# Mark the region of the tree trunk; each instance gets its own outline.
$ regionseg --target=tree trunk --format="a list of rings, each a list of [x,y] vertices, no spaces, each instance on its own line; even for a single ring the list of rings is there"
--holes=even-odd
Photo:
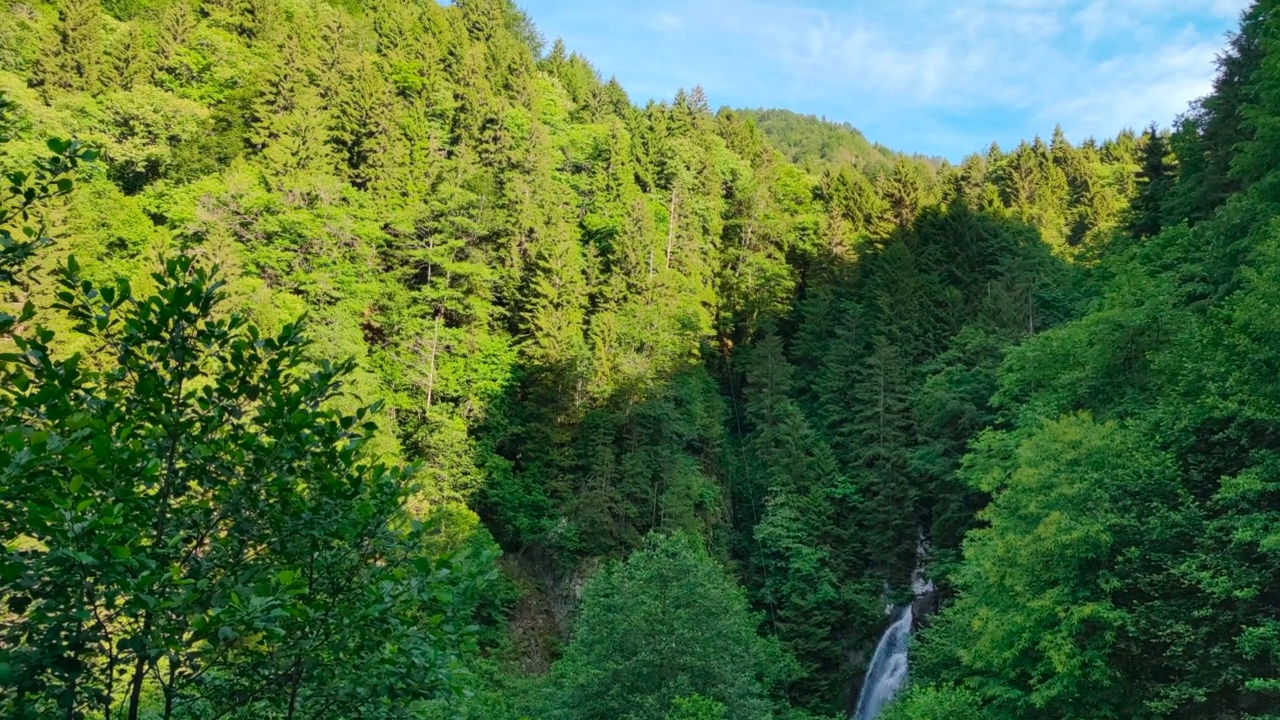
[[[137,655],[130,683],[129,701],[127,712],[127,720],[138,720],[140,708],[142,687],[146,669],[146,660],[143,648],[139,647],[135,651]],[[144,642],[151,629],[152,619],[151,611],[148,610],[145,615],[141,635]]]
[[[438,338],[442,314],[442,310],[437,310],[435,318],[432,347],[431,350],[427,394],[425,407],[425,411],[428,416],[432,405],[434,384],[436,369],[436,363],[438,344]]]
[[[291,684],[289,702],[287,711],[286,720],[293,720],[296,713],[297,700],[302,676],[302,667],[300,661],[295,661],[295,668],[293,674],[293,681]]]
[[[676,226],[677,189],[673,188],[671,199],[669,205],[669,228],[666,249],[666,262],[665,269],[669,270],[671,265],[674,237]]]
[[[145,660],[140,652],[135,663],[130,685],[130,691],[127,715],[127,720],[138,720],[142,687],[145,671]]]

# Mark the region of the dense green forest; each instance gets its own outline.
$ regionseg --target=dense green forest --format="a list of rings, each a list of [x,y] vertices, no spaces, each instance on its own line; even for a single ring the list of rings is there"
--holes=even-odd
[[[547,43],[511,0],[0,0],[0,715],[16,718],[470,718],[490,720],[813,720],[849,716],[889,606],[911,601],[913,576],[933,579],[939,607],[913,639],[910,683],[887,714],[892,720],[1280,719],[1280,34],[1276,1],[1258,0],[1222,52],[1214,89],[1172,125],[1072,145],[1062,133],[971,155],[959,164],[889,151],[847,126],[776,110],[714,110],[700,87],[642,105],[562,42]]]
[[[838,124],[827,120],[779,109],[741,110],[743,115],[754,123],[771,143],[787,160],[808,167],[820,162],[852,166],[867,175],[877,175],[892,167],[895,155],[891,150],[867,140],[863,134],[848,123]]]

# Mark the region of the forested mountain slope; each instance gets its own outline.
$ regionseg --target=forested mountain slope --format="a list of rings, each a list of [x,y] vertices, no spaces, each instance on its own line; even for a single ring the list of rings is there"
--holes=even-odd
[[[82,427],[42,408],[57,392],[4,395],[3,503],[8,575],[0,706],[9,712],[200,717],[752,718],[836,716],[849,708],[889,604],[909,596],[912,571],[926,567],[947,605],[922,638],[913,690],[893,711],[910,718],[1192,717],[1265,715],[1277,663],[1273,548],[1269,289],[1276,81],[1270,50],[1280,28],[1267,1],[1253,8],[1224,58],[1217,88],[1174,129],[1072,145],[1060,134],[973,155],[957,166],[892,155],[852,131],[777,112],[713,111],[701,88],[642,106],[559,41],[545,46],[532,21],[507,0],[372,0],[68,0],[0,4],[0,89],[7,99],[5,172],[28,168],[70,135],[101,155],[31,210],[52,238],[3,297],[18,318],[4,372],[37,389],[59,377],[23,337],[45,325],[49,352],[119,379],[77,389],[145,397],[135,344],[167,357],[192,338],[156,318],[241,315],[254,329],[197,324],[208,357],[192,386],[226,388],[237,407],[306,408],[256,419],[262,437],[312,437],[358,449],[331,458],[304,441],[288,452],[311,463],[279,469],[244,528],[270,582],[239,579],[227,590],[187,567],[214,534],[156,523],[156,543],[103,544],[96,557],[73,528],[100,511],[76,504],[37,533],[17,460]],[[158,442],[192,441],[187,501],[217,521],[243,511],[245,501],[201,487],[201,476],[274,454],[241,435],[203,443],[218,427],[147,409]],[[110,602],[137,602],[139,623],[79,617],[56,592],[32,601],[50,557],[110,579]],[[355,609],[382,606],[341,583],[298,585],[315,556],[340,567],[376,539],[348,570],[388,603],[380,624]],[[156,496],[125,472],[95,476],[104,493],[151,505]],[[325,513],[310,515],[311,490],[288,479],[332,462]],[[90,311],[119,277],[123,341]],[[164,603],[170,636],[138,583],[171,566]],[[225,300],[178,307],[208,289],[198,269],[219,266]],[[229,378],[250,345],[288,359]],[[275,540],[327,522],[338,534],[309,547]],[[32,633],[47,626],[73,639],[92,627],[94,643],[53,643]],[[287,377],[322,368],[305,391],[272,375],[283,361]],[[46,487],[85,487],[65,470],[50,470]],[[411,482],[369,467],[414,462]],[[155,380],[186,399],[181,371]],[[335,647],[343,619],[365,634]],[[129,447],[128,432],[97,450],[105,457]],[[190,634],[215,615],[229,630]],[[102,428],[134,427],[103,409]],[[38,175],[9,178],[21,193]],[[307,345],[292,323],[305,313]]]
[[[994,385],[998,422],[984,432],[964,461],[961,478],[994,497],[965,543],[965,561],[954,578],[960,594],[922,641],[916,686],[900,717],[1189,718],[1271,718],[1280,706],[1277,523],[1276,283],[1277,279],[1277,138],[1280,20],[1272,2],[1258,2],[1247,12],[1221,61],[1214,92],[1191,109],[1169,140],[1147,144],[1131,235],[1115,240],[1099,268],[1106,280],[1087,314],[1025,342],[1008,354]]]
[[[848,123],[837,123],[810,115],[804,115],[781,109],[756,109],[739,111],[744,115],[754,121],[775,148],[789,160],[802,165],[809,165],[819,161],[852,166],[868,174],[877,174],[892,167],[895,153],[880,145],[871,143],[861,132]]]

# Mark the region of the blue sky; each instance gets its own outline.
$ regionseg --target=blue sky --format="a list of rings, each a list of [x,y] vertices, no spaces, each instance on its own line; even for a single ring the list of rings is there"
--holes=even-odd
[[[606,78],[615,75],[637,103],[674,96],[676,89],[701,84],[714,107],[781,107],[852,123],[872,139],[898,149],[959,158],[996,140],[1007,147],[1061,124],[1070,139],[1111,136],[1124,127],[1141,127],[1155,121],[1167,126],[1188,103],[1210,90],[1214,58],[1249,0],[799,0],[523,0],[522,4],[548,41],[562,37],[570,49],[583,53]]]

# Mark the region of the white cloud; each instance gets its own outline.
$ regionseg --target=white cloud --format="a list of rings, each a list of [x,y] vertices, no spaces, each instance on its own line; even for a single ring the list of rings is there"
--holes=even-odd
[[[637,23],[663,35],[668,46],[646,49],[643,38],[632,38],[632,53],[608,45],[602,49],[619,67],[600,65],[605,74],[635,75],[629,87],[667,97],[680,85],[702,84],[714,102],[821,109],[827,115],[862,126],[877,140],[876,128],[930,127],[935,138],[958,138],[982,128],[958,129],[953,118],[986,118],[1020,135],[1048,131],[1059,122],[1072,138],[1111,135],[1125,126],[1139,127],[1153,120],[1166,124],[1211,86],[1214,56],[1224,43],[1223,34],[1250,0],[888,0],[656,0],[647,5],[596,0],[610,6],[611,25],[630,14]],[[985,146],[996,132],[991,129],[985,137],[975,135],[967,150]],[[914,147],[910,140],[886,138],[900,147]]]
[[[659,13],[655,19],[655,27],[669,31],[681,30],[684,26],[684,20],[679,15],[671,13]]]
[[[1211,90],[1213,60],[1220,47],[1215,44],[1184,41],[1170,45],[1146,57],[1140,66],[1125,58],[1104,62],[1096,67],[1097,83],[1072,88],[1062,99],[1039,108],[1038,116],[1046,120],[1054,118],[1073,125],[1078,134],[1109,135],[1124,126],[1137,128],[1152,122],[1167,124],[1187,107],[1188,102],[1203,96]]]
[[[880,106],[956,110],[995,104],[1031,109],[1037,116],[1063,112],[1062,122],[1088,132],[1114,132],[1119,124],[1143,123],[1154,118],[1165,122],[1206,89],[1213,73],[1213,58],[1222,41],[1216,33],[1199,33],[1190,21],[1198,16],[1236,16],[1248,0],[1184,0],[1175,6],[1167,0],[1010,0],[970,3],[909,0],[877,8],[821,9],[767,1],[714,0],[682,7],[685,27],[742,36],[759,53],[780,63],[792,82],[811,93],[856,92]]]

